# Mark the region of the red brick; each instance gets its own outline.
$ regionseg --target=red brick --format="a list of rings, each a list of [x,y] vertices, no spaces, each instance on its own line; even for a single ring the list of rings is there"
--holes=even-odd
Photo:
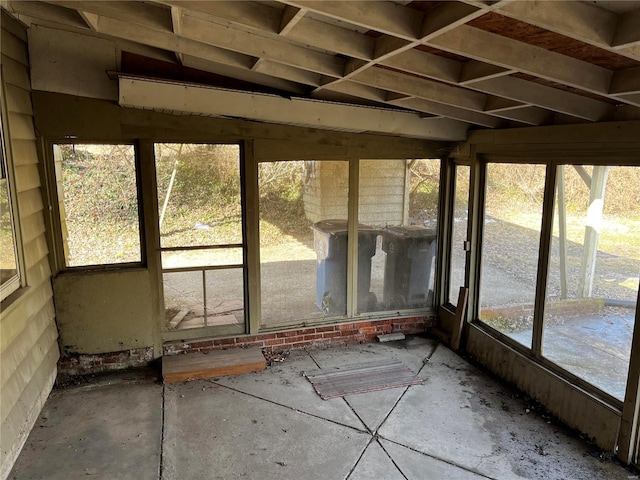
[[[277,339],[270,339],[265,341],[265,346],[268,346],[281,345],[285,343],[285,340],[283,339],[279,339],[275,338]]]
[[[370,327],[366,327],[360,328],[360,332],[364,334],[375,334],[376,332],[376,327],[374,327],[368,326]]]
[[[327,332],[322,334],[322,337],[325,338],[332,338],[341,337],[341,332],[333,331],[331,332]]]
[[[262,340],[269,340],[277,338],[276,334],[274,333],[270,334],[263,334],[258,337]]]
[[[280,332],[276,334],[277,338],[292,337],[298,336],[299,332],[297,331],[288,331],[284,332]]]
[[[338,325],[336,326],[338,330],[352,330],[357,327],[352,323],[349,324],[344,324]]]
[[[323,335],[314,333],[315,334],[305,334],[303,337],[304,340],[313,340],[322,338],[322,336]]]
[[[350,329],[352,330],[343,330],[340,332],[342,336],[352,336],[358,334],[359,331],[355,329]]]
[[[328,326],[324,327],[319,327],[315,329],[316,333],[333,332],[335,331],[335,327],[333,326]]]

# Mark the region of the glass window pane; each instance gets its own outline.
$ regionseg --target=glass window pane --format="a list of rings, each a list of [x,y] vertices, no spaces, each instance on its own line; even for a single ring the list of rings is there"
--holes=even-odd
[[[180,272],[167,272],[163,274],[166,326],[168,330],[177,330],[208,327],[231,327],[230,332],[244,333],[244,305],[243,272],[241,268],[206,271]]]
[[[360,160],[359,202],[358,297],[358,312],[366,312],[428,307],[432,305],[433,269],[436,244],[440,165],[440,160]]]
[[[640,241],[637,233],[640,223],[640,167],[559,166],[555,203],[554,227],[551,248],[544,322],[543,355],[567,370],[622,401],[624,397],[628,371],[640,272]]]
[[[0,178],[0,282],[2,297],[4,298],[19,286],[18,268],[15,249],[15,242],[9,198],[8,183],[6,178]]]
[[[346,221],[348,213],[348,163],[343,161],[261,162],[259,169],[260,234],[262,326],[346,314]],[[334,219],[335,232],[330,233],[326,222],[318,224],[312,229],[314,223]],[[326,248],[331,248],[331,255],[327,256]]]
[[[243,265],[243,251],[241,247],[235,248],[216,248],[218,249],[208,248],[189,250],[163,251],[161,255],[162,257],[162,268],[167,269],[184,268],[210,266],[218,266],[239,265]]]
[[[133,145],[54,145],[54,153],[59,205],[66,266],[79,266],[141,262],[141,250],[135,158],[135,151]]]
[[[161,243],[161,247],[242,244],[242,222],[240,168],[240,149],[238,145],[202,144],[155,144],[156,172]]]
[[[449,288],[449,301],[453,306],[457,306],[459,292],[459,288],[465,285],[465,273],[467,253],[464,248],[464,243],[467,239],[468,215],[468,207],[470,172],[470,166],[456,166],[455,193],[454,200],[453,213],[451,255],[451,262]]]
[[[545,166],[526,164],[488,164],[486,174],[485,207],[485,217],[483,229],[480,316],[482,321],[527,347],[531,347],[534,306],[545,178]]]

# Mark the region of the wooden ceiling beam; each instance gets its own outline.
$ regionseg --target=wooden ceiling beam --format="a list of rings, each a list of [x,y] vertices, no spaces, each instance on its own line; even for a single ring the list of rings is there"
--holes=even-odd
[[[611,44],[615,48],[625,48],[635,46],[640,46],[640,9],[624,14],[619,15],[619,21]]]
[[[305,44],[358,59],[369,60],[373,59],[373,54],[375,39],[355,31],[324,23],[308,17],[304,17],[288,32],[287,37],[300,43]]]
[[[422,98],[407,97],[388,100],[391,104],[431,114],[454,119],[460,121],[487,127],[492,128],[498,128],[503,124],[502,120],[493,116],[464,109],[436,102]]]
[[[404,75],[381,68],[371,68],[354,75],[351,80],[387,90],[414,96],[427,100],[479,112],[483,111],[487,96],[484,94],[409,75]]]
[[[171,8],[171,13],[173,28],[173,32],[177,35],[181,35],[182,31],[182,22],[184,11],[182,8],[173,6]],[[182,65],[184,64],[183,54],[180,52],[175,52],[175,55],[179,63]]]
[[[560,34],[640,61],[640,10],[632,12],[617,14],[588,2],[567,1],[534,2],[522,1],[517,1],[500,6],[498,13]]]
[[[135,25],[141,25],[154,28],[163,31],[171,32],[173,28],[170,9],[149,3],[118,1],[113,2],[105,1],[50,0],[49,3],[80,11],[94,14],[102,16],[111,16]]]
[[[225,1],[221,0],[211,1],[203,1],[199,0],[185,1],[163,0],[159,3],[182,8],[190,11],[194,17],[199,13],[203,14],[201,18],[207,20],[220,19],[246,26],[253,29],[278,34],[281,28],[282,16],[279,10],[257,2],[241,1]]]
[[[92,28],[88,21],[84,19],[80,13],[75,10],[66,8],[59,6],[42,2],[11,1],[4,4],[9,11],[17,15],[21,15],[36,19],[41,19],[67,26],[78,28]]]
[[[618,71],[614,73],[611,84],[609,93],[613,95],[620,95],[640,93],[640,67]]]
[[[424,14],[413,9],[389,2],[353,1],[344,2],[340,1],[323,1],[315,0],[309,1],[285,0],[284,3],[300,8],[304,8],[328,17],[347,22],[393,36],[412,41],[419,40],[423,22]]]
[[[490,79],[515,73],[516,71],[512,69],[508,69],[491,64],[475,60],[468,60],[462,64],[458,81],[462,85],[468,85],[474,82]]]
[[[331,55],[295,45],[283,39],[267,37],[231,27],[227,27],[185,14],[183,21],[183,31],[186,38],[218,47],[259,58],[263,58],[317,73],[337,77],[341,77],[344,69],[344,60]]]
[[[461,73],[462,65],[460,62],[432,54],[413,49],[395,55],[378,62],[381,65],[390,67],[434,79],[451,83],[457,83]]]
[[[315,87],[319,86],[321,83],[321,75],[310,71],[300,69],[279,63],[274,62],[261,58],[254,65],[252,69],[257,72],[298,83]]]
[[[445,33],[427,42],[431,46],[477,60],[494,64],[506,69],[515,69],[539,77],[578,88],[595,93],[607,95],[612,75],[611,71],[595,65],[502,36],[465,25]]]
[[[278,33],[281,35],[286,36],[304,17],[307,11],[306,9],[294,7],[287,5],[283,10]]]
[[[473,88],[486,93],[533,105],[553,111],[592,121],[602,120],[610,114],[612,108],[609,104],[572,93],[549,87],[525,80],[510,76],[506,76],[473,83]]]

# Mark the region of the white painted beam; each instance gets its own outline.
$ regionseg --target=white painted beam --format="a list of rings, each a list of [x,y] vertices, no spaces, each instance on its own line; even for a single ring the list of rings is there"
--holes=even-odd
[[[122,76],[119,82],[119,104],[126,107],[146,109],[166,110],[201,115],[234,117],[283,124],[297,125],[334,130],[358,132],[371,132],[400,135],[425,139],[454,140],[466,137],[466,124],[445,119],[420,119],[418,114],[292,98],[288,99],[276,96],[232,91],[174,83],[144,80]]]

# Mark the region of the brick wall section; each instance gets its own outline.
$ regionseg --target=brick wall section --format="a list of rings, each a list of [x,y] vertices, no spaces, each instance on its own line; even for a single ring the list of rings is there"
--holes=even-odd
[[[175,343],[165,345],[163,351],[164,355],[235,348],[258,347],[267,351],[280,351],[312,347],[372,342],[376,341],[377,335],[392,333],[414,334],[423,333],[429,328],[435,325],[435,316],[353,322],[260,334],[200,341]],[[62,376],[73,376],[107,372],[146,365],[153,360],[153,347],[99,354],[78,354],[62,357],[58,363],[58,373]]]
[[[82,375],[107,372],[142,366],[149,364],[153,359],[153,347],[146,347],[137,349],[99,354],[75,354],[61,358],[58,362],[58,374],[62,376],[69,376]]]
[[[423,333],[429,328],[435,325],[435,316],[429,317],[414,317],[408,318],[365,321],[315,327],[231,338],[169,344],[164,346],[163,355],[172,355],[182,353],[217,350],[242,347],[252,347],[256,346],[267,351],[277,351],[290,350],[308,347],[316,347],[374,342],[378,335],[392,333],[416,334]]]

